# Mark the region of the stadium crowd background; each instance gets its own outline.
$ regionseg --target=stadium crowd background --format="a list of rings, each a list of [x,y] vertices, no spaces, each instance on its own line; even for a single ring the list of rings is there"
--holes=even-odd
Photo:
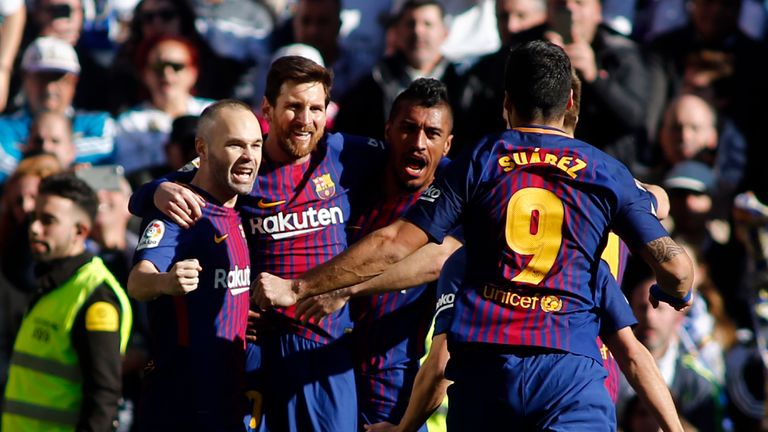
[[[259,114],[266,71],[274,57],[298,53],[334,70],[329,129],[382,139],[392,100],[417,76],[438,78],[448,86],[454,112],[454,140],[450,156],[457,158],[483,134],[504,128],[501,110],[504,57],[510,46],[543,35],[545,28],[573,34],[559,37],[583,83],[582,107],[575,135],[623,161],[638,179],[666,187],[672,209],[667,228],[697,262],[695,284],[700,295],[695,308],[680,322],[644,324],[654,329],[643,339],[665,373],[664,362],[678,363],[700,383],[694,390],[670,386],[676,398],[703,391],[708,419],[685,419],[702,430],[758,430],[765,413],[765,343],[768,326],[768,184],[763,128],[768,94],[768,3],[754,0],[539,1],[531,0],[421,1],[403,14],[399,0],[81,0],[2,0],[0,8],[0,181],[4,181],[0,214],[0,375],[4,383],[15,333],[35,287],[30,254],[26,245],[26,223],[40,178],[82,164],[124,167],[103,172],[111,181],[97,181],[101,206],[90,248],[101,256],[124,285],[137,241],[137,223],[126,210],[131,189],[192,159],[195,118],[212,101],[232,96],[248,102]],[[136,304],[137,323],[124,366],[125,416],[138,397],[143,364],[146,360],[146,336]],[[629,396],[618,420],[628,430],[645,430],[629,417],[643,415]],[[626,285],[643,282],[629,277]],[[56,161],[39,153],[54,153]]]

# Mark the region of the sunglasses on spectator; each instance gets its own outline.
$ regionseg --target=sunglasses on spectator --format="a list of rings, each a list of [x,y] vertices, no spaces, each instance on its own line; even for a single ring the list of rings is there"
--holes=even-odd
[[[161,9],[156,11],[150,11],[142,12],[140,16],[140,20],[145,24],[149,24],[153,22],[159,18],[163,22],[167,23],[176,18],[178,15],[176,11],[172,9]]]
[[[68,18],[72,15],[73,9],[69,4],[53,4],[55,5],[50,5],[46,8],[47,12],[51,15],[52,19]]]
[[[150,69],[156,73],[161,74],[164,72],[167,67],[169,67],[175,72],[180,72],[188,66],[183,63],[172,62],[168,61],[159,61],[149,65]]]

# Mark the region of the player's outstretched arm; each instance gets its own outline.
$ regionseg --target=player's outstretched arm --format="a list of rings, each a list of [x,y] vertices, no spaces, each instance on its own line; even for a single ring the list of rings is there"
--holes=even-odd
[[[300,279],[290,280],[282,279],[267,273],[260,273],[254,281],[254,302],[264,309],[272,307],[287,307],[304,298],[360,283],[384,272],[387,268],[400,261],[427,243],[428,239],[427,234],[415,225],[402,218],[392,224],[371,233],[342,253],[324,264],[306,272]]]
[[[629,327],[625,327],[602,338],[615,358],[622,372],[645,405],[646,405],[664,432],[682,432],[683,428],[676,410],[672,397],[650,352],[638,341]]]
[[[311,320],[318,321],[324,317],[340,309],[350,297],[357,297],[407,289],[437,280],[445,262],[463,243],[451,236],[447,236],[441,244],[428,243],[404,259],[396,263],[381,274],[359,284],[301,300],[297,305],[296,316],[305,323]]]
[[[656,276],[657,282],[662,291],[671,298],[664,300],[678,310],[685,310],[693,304],[692,288],[693,278],[693,268],[691,260],[683,248],[667,235],[649,242],[641,248],[640,255],[653,270]],[[659,299],[651,297],[651,302],[654,307],[658,306]]]
[[[200,208],[204,205],[204,201],[195,193],[182,185],[190,182],[194,176],[195,171],[191,169],[184,171],[177,171],[147,183],[138,188],[132,195],[129,202],[129,209],[132,214],[141,217],[147,216],[154,206],[183,228],[188,228],[201,214]]]
[[[161,272],[148,260],[142,260],[134,266],[129,275],[127,286],[127,293],[135,299],[142,301],[151,300],[163,294],[176,296],[186,294],[198,288],[198,274],[202,270],[196,258],[176,262],[167,273]]]
[[[424,363],[420,368],[416,376],[407,408],[400,423],[393,429],[389,423],[380,423],[365,427],[367,431],[381,432],[386,430],[395,430],[401,432],[417,431],[440,405],[445,397],[447,389],[451,382],[445,378],[445,368],[450,357],[447,347],[446,334],[439,334],[433,338],[431,349]]]

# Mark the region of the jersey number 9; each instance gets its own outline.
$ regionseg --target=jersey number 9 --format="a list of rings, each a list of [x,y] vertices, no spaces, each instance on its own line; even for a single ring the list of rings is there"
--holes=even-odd
[[[531,256],[527,266],[511,280],[514,282],[526,283],[535,285],[540,283],[555,264],[562,241],[562,227],[564,219],[564,205],[558,196],[548,190],[541,188],[530,187],[521,189],[514,193],[508,202],[505,235],[507,244],[511,250],[520,255]]]

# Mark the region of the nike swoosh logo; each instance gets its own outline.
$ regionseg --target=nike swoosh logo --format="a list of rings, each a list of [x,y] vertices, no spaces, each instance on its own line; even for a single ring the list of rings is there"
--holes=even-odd
[[[285,200],[278,201],[272,202],[264,202],[264,200],[260,199],[257,204],[258,207],[264,209],[271,208],[282,204],[285,203]]]
[[[229,234],[225,234],[221,236],[214,236],[214,241],[216,244],[220,244],[222,242],[227,238]]]

